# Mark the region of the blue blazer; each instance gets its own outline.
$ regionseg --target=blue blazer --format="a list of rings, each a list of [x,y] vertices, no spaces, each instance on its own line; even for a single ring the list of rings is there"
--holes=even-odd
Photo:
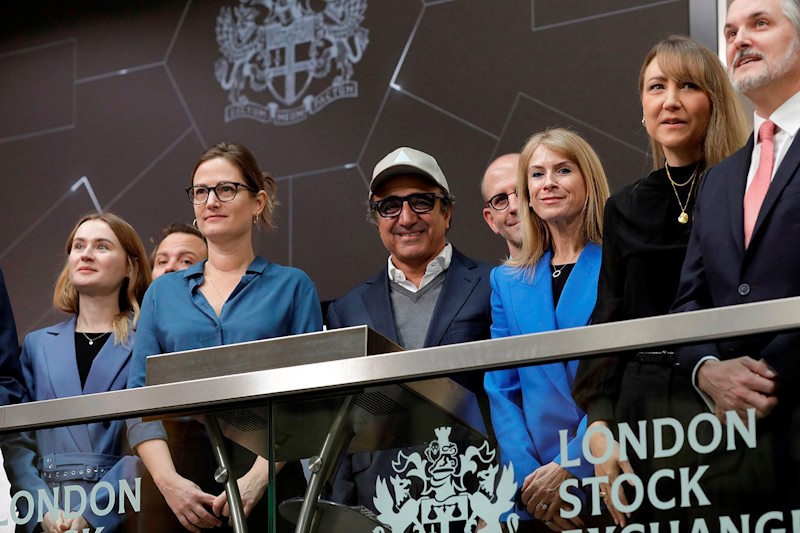
[[[120,479],[125,479],[133,489],[140,461],[129,453],[122,419],[50,428],[13,436],[4,446],[6,469],[14,491],[25,489],[34,495],[35,504],[37,491],[42,488],[52,495],[52,487],[60,485],[82,485],[87,493],[100,480],[109,482],[118,491]],[[82,390],[76,362],[74,333],[75,316],[66,321],[31,333],[24,340],[21,357],[23,376],[28,399],[36,401],[117,390],[126,388],[133,343],[133,333],[126,345],[116,345],[113,333],[94,360]],[[94,529],[101,526],[107,531],[114,531],[125,517],[118,512],[119,493],[116,498],[112,511],[104,516],[95,516],[88,503],[83,515]],[[86,465],[98,467],[98,472],[64,482],[42,477],[76,467],[80,470]],[[97,508],[104,509],[107,505],[109,494],[104,490],[98,490]],[[36,507],[32,520],[27,525],[29,532],[37,524],[38,511]],[[19,509],[24,517],[28,509]]]
[[[569,430],[570,438],[568,446],[570,458],[581,457],[581,442],[586,429],[586,416],[573,401],[571,391],[578,360],[486,372],[484,383],[490,402],[492,422],[495,429],[503,463],[513,463],[515,480],[521,489],[526,476],[547,463],[560,461],[559,430]],[[549,250],[536,264],[532,281],[529,271],[505,266],[495,268],[491,273],[492,338],[496,338],[584,326],[589,323],[596,301],[601,258],[601,247],[589,242],[582,252],[565,285],[556,308],[553,304]],[[583,461],[581,467],[568,469],[577,479],[593,475],[593,465]]]
[[[490,266],[477,262],[460,253],[454,248],[451,262],[424,341],[424,347],[436,346],[488,339],[491,320],[489,304],[490,287],[488,281]],[[360,325],[366,325],[398,344],[398,338],[389,291],[388,265],[383,267],[379,272],[329,305],[327,313],[327,324],[330,329]]]

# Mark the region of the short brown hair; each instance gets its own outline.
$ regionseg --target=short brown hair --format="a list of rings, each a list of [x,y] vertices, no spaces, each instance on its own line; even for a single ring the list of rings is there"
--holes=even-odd
[[[105,222],[116,236],[126,254],[131,275],[123,281],[119,293],[119,303],[120,313],[113,318],[113,328],[115,339],[118,344],[124,344],[128,341],[131,328],[135,328],[144,294],[152,279],[147,256],[143,243],[132,226],[120,217],[110,212],[94,213],[84,216],[76,223],[67,240],[65,251],[69,255],[78,228],[84,223],[91,220],[99,220]],[[67,260],[57,280],[53,298],[54,305],[59,311],[79,315],[79,295],[69,278],[69,266]]]
[[[233,165],[240,171],[247,186],[256,191],[265,191],[267,198],[266,205],[259,217],[265,226],[270,229],[275,227],[272,221],[272,216],[274,209],[278,204],[276,196],[277,185],[273,177],[269,173],[261,171],[255,158],[249,149],[241,144],[221,142],[206,149],[195,164],[190,177],[190,185],[193,185],[194,176],[199,166],[207,161],[218,158],[224,159]]]
[[[610,193],[606,176],[599,158],[590,144],[575,132],[562,128],[552,128],[532,135],[521,151],[517,171],[517,189],[519,197],[519,214],[523,235],[523,244],[518,257],[509,259],[506,263],[512,266],[523,268],[533,268],[539,260],[552,245],[552,237],[547,226],[530,207],[530,193],[528,185],[528,167],[535,151],[540,146],[544,146],[572,161],[579,169],[584,179],[587,193],[587,201],[582,213],[581,232],[580,238],[583,245],[589,243],[602,244],[603,210]]]
[[[149,262],[151,269],[155,266],[155,258],[160,245],[167,236],[176,233],[183,233],[195,236],[199,238],[206,244],[206,238],[197,228],[189,224],[183,223],[173,223],[161,228],[158,232],[156,239],[151,239],[151,243],[153,247],[149,257]]]

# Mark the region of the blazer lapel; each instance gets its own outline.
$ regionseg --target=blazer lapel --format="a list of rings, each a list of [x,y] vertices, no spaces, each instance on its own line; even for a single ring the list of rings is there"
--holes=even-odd
[[[533,277],[530,281],[529,271],[517,272],[522,278],[519,287],[524,287],[529,290],[513,290],[511,294],[513,309],[519,323],[519,334],[537,333],[556,329],[554,306],[552,295],[552,278],[550,270],[551,253],[548,249],[534,267]]]
[[[589,242],[580,255],[572,272],[567,280],[555,312],[557,325],[557,329],[563,329],[584,326],[588,323],[596,303],[597,293],[597,287],[601,257],[601,247]]]
[[[748,250],[754,249],[753,243],[759,238],[759,230],[763,225],[765,220],[769,215],[781,193],[795,174],[800,164],[800,135],[797,135],[776,172],[768,190],[758,215]]]
[[[76,360],[74,335],[75,327],[75,318],[74,315],[71,319],[55,326],[47,332],[55,335],[46,343],[44,357],[50,382],[53,389],[55,398],[78,396],[82,394]],[[86,424],[78,424],[67,426],[69,432],[80,450],[91,451],[92,447]]]
[[[391,301],[389,295],[388,267],[384,267],[372,278],[367,281],[368,287],[363,293],[362,298],[368,317],[371,322],[370,326],[393,342],[398,344],[398,338]]]
[[[557,329],[556,318],[552,290],[552,275],[550,267],[551,253],[548,249],[534,267],[534,276],[527,286],[529,291],[515,291],[513,307],[515,312],[522,322],[520,327],[523,334],[551,331]],[[542,379],[547,379],[562,395],[565,388],[563,364],[559,362],[534,365],[525,370],[543,374]],[[516,309],[525,310],[523,314],[517,313]],[[524,280],[520,287],[524,287],[526,282]]]
[[[602,253],[600,246],[589,242],[584,248],[565,285],[555,311],[556,329],[563,329],[584,326],[588,323],[595,306],[597,295],[597,286]],[[543,371],[551,380],[559,392],[565,397],[571,399],[571,390],[574,373],[577,367],[577,360],[574,365],[562,363],[555,363],[542,365]],[[552,293],[552,284],[549,291]]]
[[[133,341],[133,333],[125,345],[117,344],[113,333],[105,343],[96,357],[91,367],[83,389],[83,394],[106,392],[110,390],[113,383],[119,374],[124,368],[131,356]]]
[[[476,265],[454,249],[453,254],[438,300],[434,309],[424,343],[424,347],[438,346],[444,335],[457,314],[465,303],[479,281],[479,276],[473,271]]]
[[[752,133],[747,144],[741,149],[732,155],[726,166],[730,166],[730,171],[726,171],[724,175],[719,177],[725,180],[729,180],[728,192],[729,214],[733,236],[737,250],[744,251],[743,202],[750,162],[754,145],[754,138]]]
[[[128,341],[125,345],[116,344],[114,333],[109,337],[95,358],[91,367],[82,393],[87,394],[111,391],[113,384],[125,367],[131,356],[134,339],[132,331]],[[87,431],[93,445],[92,449],[101,448],[103,439],[107,438],[108,432],[108,421],[98,421],[87,424]],[[127,379],[122,379],[123,387],[126,385]]]

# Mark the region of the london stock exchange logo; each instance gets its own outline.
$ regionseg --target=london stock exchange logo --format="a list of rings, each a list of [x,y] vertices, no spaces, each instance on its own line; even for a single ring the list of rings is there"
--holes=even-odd
[[[240,0],[237,7],[223,6],[217,19],[216,34],[222,56],[215,64],[215,75],[222,88],[228,91],[229,102],[224,114],[226,122],[245,118],[278,125],[295,124],[318,112],[336,100],[358,97],[358,83],[352,79],[353,65],[359,62],[369,42],[367,29],[361,27],[367,6],[366,0],[325,0],[325,9],[316,13],[310,6],[310,0]],[[332,76],[331,84],[316,95],[306,94],[314,80],[328,79]],[[245,91],[260,93],[267,89],[272,98],[266,105],[251,101]]]
[[[380,521],[391,528],[391,533],[469,533],[475,531],[481,518],[485,524],[480,533],[501,533],[500,516],[513,507],[513,499],[517,486],[513,478],[513,465],[503,466],[499,481],[497,477],[499,465],[494,462],[495,453],[485,441],[480,448],[469,446],[464,454],[459,455],[457,446],[450,441],[451,427],[435,428],[436,439],[429,444],[422,455],[416,451],[407,455],[400,451],[392,466],[395,473],[389,480],[393,488],[393,495],[384,478],[378,477],[376,484],[376,495],[373,499]],[[519,522],[519,516],[512,512],[506,519],[507,532],[516,533]],[[421,486],[416,498],[412,497],[412,478],[416,478]],[[372,533],[385,533],[384,528],[377,526]],[[471,491],[466,488],[477,480],[477,488]]]

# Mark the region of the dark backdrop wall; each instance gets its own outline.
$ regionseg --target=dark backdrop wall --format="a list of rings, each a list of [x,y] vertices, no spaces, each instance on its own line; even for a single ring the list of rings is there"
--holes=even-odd
[[[184,191],[194,162],[207,145],[223,140],[245,143],[279,182],[278,230],[257,236],[257,251],[270,260],[303,268],[315,281],[322,300],[336,297],[381,267],[386,257],[375,228],[366,222],[364,205],[371,168],[384,155],[399,145],[410,145],[437,156],[457,199],[450,240],[466,254],[495,264],[503,258],[506,246],[482,222],[479,184],[484,168],[497,155],[519,149],[530,134],[548,126],[569,126],[587,137],[599,153],[615,190],[641,176],[650,168],[636,84],[640,62],[653,42],[671,33],[689,33],[689,0],[231,0],[115,2],[99,1],[18,3],[4,8],[0,46],[0,181],[0,257],[21,334],[61,318],[51,308],[52,286],[64,259],[64,241],[77,218],[92,210],[112,210],[131,222],[146,242],[163,224],[193,219]]]

